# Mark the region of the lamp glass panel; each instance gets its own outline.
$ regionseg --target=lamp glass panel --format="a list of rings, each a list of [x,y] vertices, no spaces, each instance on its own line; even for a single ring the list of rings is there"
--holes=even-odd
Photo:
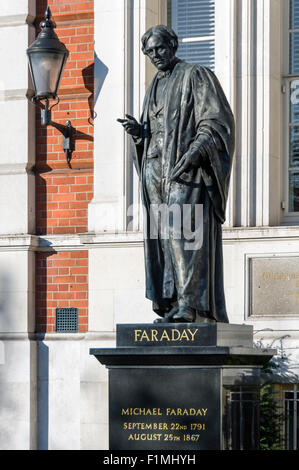
[[[64,58],[63,54],[59,54],[48,52],[36,52],[31,55],[31,66],[37,95],[42,95],[55,94],[57,87],[57,83],[59,79]]]

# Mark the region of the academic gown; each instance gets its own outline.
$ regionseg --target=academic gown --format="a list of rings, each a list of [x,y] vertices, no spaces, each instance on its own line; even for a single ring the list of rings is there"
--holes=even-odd
[[[213,72],[205,67],[197,66],[178,59],[169,78],[164,100],[164,139],[162,157],[161,185],[164,203],[169,206],[190,204],[193,217],[195,204],[203,204],[203,230],[202,247],[194,250],[186,250],[186,240],[182,229],[181,239],[177,239],[177,226],[175,237],[170,223],[169,239],[163,242],[163,250],[160,237],[154,239],[150,237],[150,201],[146,191],[144,168],[147,156],[147,151],[151,136],[149,118],[149,105],[152,92],[156,84],[157,74],[153,80],[145,96],[141,121],[143,132],[142,138],[135,142],[134,163],[140,178],[143,205],[145,210],[144,225],[144,238],[146,285],[146,297],[161,307],[156,310],[163,317],[178,299],[183,299],[185,304],[199,311],[209,312],[209,316],[220,322],[228,322],[223,285],[222,236],[221,224],[225,221],[225,213],[234,148],[234,120],[232,112],[219,82]],[[175,181],[171,181],[170,172],[185,154],[193,148],[204,148],[207,159],[202,167],[188,170]]]

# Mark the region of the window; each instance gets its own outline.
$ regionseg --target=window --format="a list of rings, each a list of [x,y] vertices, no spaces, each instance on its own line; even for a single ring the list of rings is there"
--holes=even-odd
[[[280,431],[280,442],[282,450],[298,450],[299,438],[299,389],[298,384],[282,384],[274,386],[274,391],[273,396],[276,409],[276,414],[278,423],[278,427]]]
[[[288,101],[287,110],[288,119],[287,138],[287,156],[288,164],[287,177],[288,181],[287,188],[287,211],[289,215],[295,215],[298,219],[299,209],[299,0],[289,0],[288,31],[288,63],[285,67],[287,68],[286,82],[286,86],[284,90],[287,96]]]
[[[190,63],[206,66],[213,70],[215,65],[215,0],[168,0],[168,24],[172,27],[179,37],[179,47],[177,55],[182,59]]]

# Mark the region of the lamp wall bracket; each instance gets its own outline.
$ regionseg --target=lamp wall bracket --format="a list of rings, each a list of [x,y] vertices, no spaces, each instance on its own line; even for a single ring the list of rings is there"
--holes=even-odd
[[[67,162],[70,167],[71,160],[73,151],[75,150],[73,136],[73,131],[71,121],[67,120],[65,125],[59,124],[52,121],[51,114],[51,109],[59,103],[59,98],[57,97],[58,101],[51,107],[49,107],[49,102],[48,98],[45,98],[45,105],[40,104],[39,100],[34,97],[33,96],[32,100],[35,104],[41,108],[41,124],[44,126],[52,125],[51,126],[56,128],[58,131],[62,133],[63,139],[62,144],[63,150],[65,154]]]

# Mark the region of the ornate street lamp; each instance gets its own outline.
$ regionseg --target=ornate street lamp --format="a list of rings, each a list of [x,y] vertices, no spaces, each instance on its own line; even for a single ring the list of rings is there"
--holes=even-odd
[[[41,119],[42,125],[52,125],[62,132],[64,137],[63,148],[69,161],[72,150],[71,143],[71,123],[68,121],[65,127],[51,121],[51,109],[54,107],[49,108],[49,99],[58,100],[54,105],[58,104],[59,100],[57,93],[62,75],[69,53],[66,47],[58,38],[54,30],[56,26],[55,22],[51,19],[52,15],[49,6],[45,13],[45,20],[39,24],[42,29],[37,38],[30,46],[27,50],[28,60],[34,88],[34,96],[31,98],[34,103],[41,108]],[[46,104],[40,104],[44,100]]]

